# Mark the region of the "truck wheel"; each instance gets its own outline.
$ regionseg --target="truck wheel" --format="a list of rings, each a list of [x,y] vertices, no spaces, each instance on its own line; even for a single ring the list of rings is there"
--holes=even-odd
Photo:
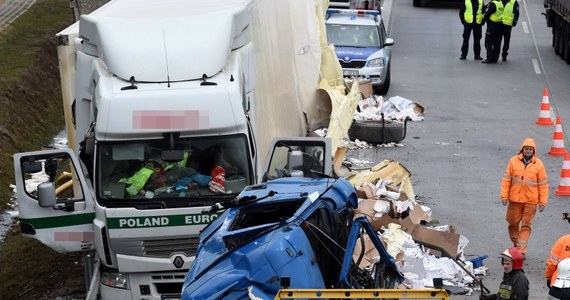
[[[568,47],[567,38],[567,33],[566,26],[565,22],[561,22],[560,27],[560,31],[559,40],[558,38],[560,45],[560,58],[563,60],[565,60],[566,55],[566,51]]]
[[[561,54],[565,54],[562,56],[565,61],[566,61],[566,64],[570,64],[570,23],[565,23],[564,26],[564,35],[562,38],[562,43],[564,43],[564,52]]]
[[[406,132],[407,119],[404,123],[398,122],[384,123],[384,128],[381,120],[354,120],[349,130],[349,138],[354,141],[356,139],[370,143],[379,144],[394,142],[396,143],[401,141],[405,138]]]
[[[560,19],[557,19],[558,22],[556,24],[556,37],[555,52],[557,55],[561,55],[562,41],[562,31]]]
[[[416,7],[421,7],[421,0],[413,0],[413,6]]]
[[[552,29],[552,47],[555,48],[556,46],[556,42],[557,38],[556,31],[557,25],[556,27],[557,21],[556,23],[556,18],[554,18]]]
[[[390,69],[392,68],[388,67],[388,71],[387,71],[385,79],[383,84],[380,86],[374,89],[374,91],[376,94],[383,95],[387,94],[390,86]]]
[[[547,9],[546,14],[546,21],[547,27],[552,27],[554,24],[554,19],[556,15],[552,9]]]

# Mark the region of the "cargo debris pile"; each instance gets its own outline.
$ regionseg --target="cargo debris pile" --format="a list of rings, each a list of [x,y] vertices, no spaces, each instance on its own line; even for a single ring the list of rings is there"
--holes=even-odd
[[[352,175],[347,178],[357,189],[359,204],[354,218],[366,216],[373,228],[377,231],[389,254],[393,256],[400,271],[404,274],[405,278],[401,288],[434,288],[434,281],[442,280],[443,286],[453,294],[471,294],[474,289],[478,289],[476,275],[486,276],[487,267],[479,263],[474,263],[465,259],[464,250],[469,242],[466,237],[457,232],[454,225],[430,226],[434,222],[431,218],[431,209],[419,203],[416,199],[410,180],[411,173],[402,165],[398,162],[393,160],[386,160],[367,170]],[[369,268],[378,259],[378,255],[373,248],[365,246],[365,255],[361,263],[361,268]],[[355,259],[363,252],[358,248],[354,253]],[[371,241],[368,240],[363,243],[368,246]]]

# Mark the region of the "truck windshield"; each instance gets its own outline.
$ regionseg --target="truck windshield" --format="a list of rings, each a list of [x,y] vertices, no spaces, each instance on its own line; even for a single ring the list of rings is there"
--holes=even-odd
[[[208,204],[210,198],[213,202],[221,200],[217,196],[234,196],[246,186],[253,183],[252,169],[245,136],[240,135],[209,137],[187,139],[181,138],[176,140],[173,148],[167,139],[139,141],[117,142],[98,142],[96,149],[96,182],[98,198],[102,205],[125,204],[132,202],[158,203],[164,207],[203,205]]]
[[[377,26],[361,25],[349,25],[327,24],[326,29],[328,41],[336,47],[350,47],[373,48],[381,48]]]

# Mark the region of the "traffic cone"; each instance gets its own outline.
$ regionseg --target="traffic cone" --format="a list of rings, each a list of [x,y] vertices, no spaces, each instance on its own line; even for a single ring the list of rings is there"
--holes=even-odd
[[[555,195],[562,196],[570,196],[570,157],[568,153],[566,153],[564,159],[563,165],[562,166],[560,182],[558,188],[555,192]]]
[[[556,124],[555,131],[553,135],[553,140],[552,144],[551,149],[548,153],[549,155],[554,156],[559,156],[564,155],[568,152],[565,150],[564,143],[564,134],[562,128],[561,121],[561,117],[559,116],[558,115]]]
[[[538,120],[536,121],[536,125],[545,126],[550,126],[554,125],[551,119],[550,110],[548,91],[548,89],[544,88],[543,96],[540,108],[540,111]]]

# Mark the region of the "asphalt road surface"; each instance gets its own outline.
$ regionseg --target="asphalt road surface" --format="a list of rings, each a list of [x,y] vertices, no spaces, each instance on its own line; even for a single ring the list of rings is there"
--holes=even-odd
[[[395,39],[393,50],[391,88],[385,98],[400,96],[420,103],[426,108],[425,121],[409,123],[404,148],[375,148],[349,152],[349,156],[378,162],[384,159],[396,159],[412,172],[411,180],[415,191],[425,205],[432,208],[432,217],[439,220],[441,224],[453,224],[470,242],[465,251],[466,256],[489,255],[483,263],[490,268],[483,281],[491,291],[496,292],[502,276],[499,254],[512,245],[508,236],[505,216],[506,208],[500,204],[500,182],[509,158],[517,153],[525,137],[536,139],[538,155],[546,165],[550,182],[549,206],[535,217],[524,268],[530,281],[530,299],[545,299],[548,293],[544,278],[545,262],[551,246],[561,236],[569,232],[570,224],[562,220],[562,212],[570,211],[570,197],[560,197],[553,194],[559,186],[563,157],[547,155],[552,145],[554,127],[536,126],[544,87],[550,88],[550,102],[553,117],[560,115],[565,130],[564,122],[570,120],[570,67],[553,52],[551,29],[545,25],[543,1],[519,0],[521,13],[518,25],[513,29],[508,61],[489,66],[473,59],[472,46],[466,61],[459,61],[462,38],[462,27],[458,15],[459,7],[456,3],[441,1],[425,1],[422,8],[412,7],[412,0],[388,1],[383,4],[387,7],[389,36]],[[452,296],[452,299],[478,299],[478,292],[471,296]],[[486,54],[482,40],[482,57]]]

